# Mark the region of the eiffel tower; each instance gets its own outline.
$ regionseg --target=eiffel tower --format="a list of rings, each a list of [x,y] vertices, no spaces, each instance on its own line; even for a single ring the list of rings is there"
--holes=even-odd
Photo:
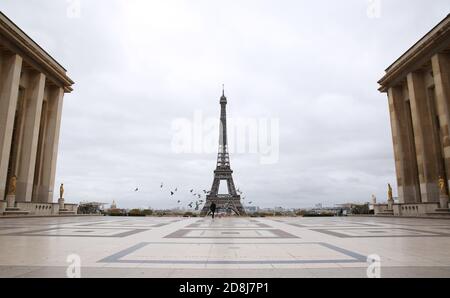
[[[201,216],[206,216],[210,210],[211,203],[215,202],[217,211],[226,211],[230,210],[239,216],[245,216],[246,213],[241,203],[241,197],[237,193],[232,175],[233,173],[230,166],[230,160],[228,150],[227,127],[227,120],[226,111],[227,99],[223,88],[223,93],[220,99],[221,110],[220,123],[219,149],[217,161],[217,166],[214,172],[214,179],[210,193],[207,195],[206,202],[201,212]],[[228,190],[228,194],[219,194],[219,186],[221,181],[226,181]]]

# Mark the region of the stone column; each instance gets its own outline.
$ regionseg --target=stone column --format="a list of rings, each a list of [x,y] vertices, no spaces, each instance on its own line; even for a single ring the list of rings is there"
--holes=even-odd
[[[19,165],[17,191],[16,201],[20,202],[31,202],[32,196],[34,175],[35,171],[37,148],[38,144],[39,130],[46,77],[41,73],[30,73],[29,78],[28,86],[25,92],[25,107],[24,111],[25,115],[24,126],[24,133]]]
[[[0,84],[0,200],[4,200],[5,196],[7,181],[7,175],[13,130],[18,96],[20,77],[22,66],[22,57],[15,55],[4,54],[1,59]]]
[[[55,179],[56,166],[58,150],[61,119],[64,92],[63,88],[57,87],[49,87],[51,88],[48,93],[47,126],[43,136],[45,138],[43,152],[43,160],[41,178],[39,188],[38,201],[44,203],[49,203],[53,202],[53,195]]]
[[[389,104],[394,150],[397,178],[398,192],[400,203],[410,203],[421,202],[417,171],[417,164],[414,143],[414,137],[412,131],[411,116],[405,100],[404,92],[402,86],[398,86],[394,87],[391,87],[388,91]]]
[[[435,93],[439,117],[440,121],[443,152],[445,163],[447,178],[450,179],[450,134],[449,128],[450,118],[450,54],[437,54],[432,57],[432,63],[433,75],[435,86]],[[450,180],[449,180],[447,185],[450,185]]]
[[[423,72],[414,72],[407,75],[407,79],[409,95],[411,103],[412,119],[414,128],[417,159],[421,193],[422,202],[439,202],[439,196],[440,192],[438,182],[440,173],[439,168],[439,164],[440,148],[437,147],[435,136],[438,135],[433,124],[432,114],[430,105],[434,104],[428,99]]]

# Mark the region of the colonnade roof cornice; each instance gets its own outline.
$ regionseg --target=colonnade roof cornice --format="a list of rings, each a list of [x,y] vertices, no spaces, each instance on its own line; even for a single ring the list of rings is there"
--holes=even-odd
[[[66,69],[62,66],[24,32],[7,17],[0,11],[0,34],[15,47],[21,51],[20,55],[22,54],[27,56],[31,60],[43,68],[46,73],[51,76],[48,76],[57,80],[56,84],[64,88],[65,92],[69,93],[73,90],[72,85],[75,83],[66,75]],[[5,45],[7,49],[9,47]]]
[[[415,44],[391,65],[386,69],[386,73],[382,79],[378,82],[380,85],[379,92],[387,92],[388,89],[396,85],[405,78],[407,74],[418,69],[428,62],[435,53],[446,50],[450,47],[450,14],[436,26]]]

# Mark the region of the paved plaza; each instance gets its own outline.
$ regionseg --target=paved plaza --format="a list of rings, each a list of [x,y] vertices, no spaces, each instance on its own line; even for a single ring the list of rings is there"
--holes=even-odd
[[[148,217],[144,218],[106,217],[56,217],[52,218],[30,218],[0,219],[0,277],[65,277],[70,268],[79,255],[81,277],[232,277],[367,277],[368,255],[379,255],[381,264],[381,277],[450,277],[450,220],[358,217],[328,218],[231,218],[192,218]]]

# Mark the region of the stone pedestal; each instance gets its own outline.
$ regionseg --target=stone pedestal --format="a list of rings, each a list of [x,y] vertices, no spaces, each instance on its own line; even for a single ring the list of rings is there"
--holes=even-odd
[[[7,195],[6,199],[7,203],[7,209],[14,208],[15,208],[15,204],[16,196],[14,195]]]
[[[388,210],[391,210],[389,211],[393,210],[394,200],[388,200]]]
[[[76,213],[75,211],[71,211],[65,208],[65,202],[64,198],[60,198],[59,200],[58,198],[59,210],[59,215],[75,215]]]
[[[448,195],[442,195],[441,193],[440,198],[440,205],[441,209],[449,209],[449,199]]]
[[[7,195],[6,199],[7,203],[7,206],[5,212],[2,214],[8,216],[12,216],[27,215],[30,213],[27,211],[21,211],[19,208],[15,207],[15,203],[16,197],[15,195]]]
[[[65,210],[65,202],[64,198],[60,198],[58,199],[59,209],[60,211]]]

